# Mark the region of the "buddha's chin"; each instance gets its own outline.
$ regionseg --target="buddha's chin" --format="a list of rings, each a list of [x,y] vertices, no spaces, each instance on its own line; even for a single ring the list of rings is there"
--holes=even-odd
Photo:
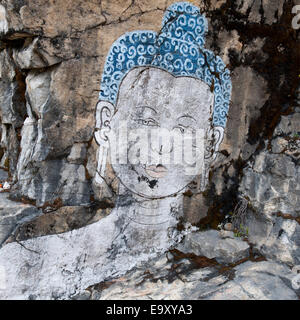
[[[134,187],[134,188],[127,187],[125,186],[128,190],[132,192],[132,193],[144,198],[151,199],[161,199],[163,198],[175,196],[186,188],[186,185],[182,186],[178,186],[174,188],[175,183],[174,185],[172,182],[162,178],[152,178],[152,180],[150,180],[139,185],[139,188]],[[174,187],[169,187],[172,186]]]
[[[115,172],[123,186],[132,193],[145,198],[156,199],[173,196],[183,191],[193,178],[194,177],[188,178],[182,175],[184,168],[178,168],[175,170],[171,170],[174,168],[167,168],[162,165],[135,165],[133,164],[129,166],[122,166],[114,167]]]

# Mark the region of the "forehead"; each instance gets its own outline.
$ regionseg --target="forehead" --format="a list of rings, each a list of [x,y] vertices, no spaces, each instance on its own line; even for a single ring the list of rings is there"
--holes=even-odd
[[[125,109],[129,106],[148,105],[156,109],[169,108],[188,111],[199,110],[196,112],[207,112],[211,105],[213,96],[208,85],[199,79],[181,76],[182,77],[176,77],[166,71],[153,67],[140,67],[132,70],[126,75],[121,84],[119,90],[119,95],[117,105],[117,109]]]

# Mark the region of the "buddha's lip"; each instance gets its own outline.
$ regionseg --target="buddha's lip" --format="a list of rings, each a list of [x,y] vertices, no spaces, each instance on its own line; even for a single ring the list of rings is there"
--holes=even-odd
[[[145,170],[148,175],[155,178],[159,178],[163,177],[167,174],[168,170],[167,168],[162,165],[158,164],[160,165],[152,165],[146,166]]]

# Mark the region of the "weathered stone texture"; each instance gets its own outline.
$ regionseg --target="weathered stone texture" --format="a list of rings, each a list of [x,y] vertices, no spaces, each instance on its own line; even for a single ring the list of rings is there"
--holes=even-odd
[[[248,213],[243,222],[249,229],[250,241],[255,244],[267,257],[273,258],[291,265],[296,265],[300,263],[299,256],[299,240],[300,230],[299,221],[300,213],[299,209],[300,205],[300,183],[299,150],[300,142],[298,132],[300,131],[299,110],[297,107],[296,112],[287,116],[283,116],[280,122],[274,131],[273,137],[266,148],[257,154],[256,156],[243,171],[243,177],[239,186],[239,190],[242,196],[248,198]]]
[[[158,261],[158,266],[150,266],[151,278],[144,278],[145,266],[128,274],[124,280],[116,281],[107,289],[91,288],[80,297],[95,299],[124,298],[213,299],[297,299],[297,292],[288,285],[292,276],[286,264],[291,267],[300,264],[300,157],[300,93],[299,89],[300,33],[291,27],[291,9],[297,2],[290,0],[192,0],[208,18],[207,47],[220,56],[230,70],[233,88],[226,129],[218,155],[209,174],[209,184],[203,193],[197,189],[198,181],[193,181],[184,195],[182,224],[189,222],[204,230],[217,227],[242,199],[247,202],[247,209],[241,219],[243,231],[248,227],[247,242],[233,236],[221,238],[217,230],[204,231],[187,236],[181,247],[183,251],[213,259],[213,264],[232,264],[242,259],[251,259],[251,250],[259,252],[268,259],[277,261],[249,262],[233,267],[229,275],[219,274],[214,265],[191,271],[188,260],[181,276],[186,282],[174,278],[169,282],[170,264],[164,260]],[[169,0],[67,0],[63,1],[3,0],[0,5],[0,167],[7,171],[7,176],[0,177],[0,183],[9,180],[11,187],[9,200],[6,193],[0,194],[0,244],[61,233],[80,228],[106,217],[114,206],[120,183],[111,166],[107,164],[105,182],[100,187],[93,182],[99,158],[98,147],[93,136],[95,125],[95,110],[99,95],[101,76],[107,54],[113,42],[124,33],[135,30],[161,31],[161,20],[167,7],[177,1]],[[72,293],[61,293],[57,297],[71,297]],[[9,244],[21,252],[26,250],[14,244]],[[71,270],[78,272],[75,261]],[[136,283],[144,283],[136,290]],[[131,202],[123,197],[120,201]]]
[[[80,299],[105,300],[132,299],[137,300],[144,299],[149,300],[153,299],[196,300],[200,299],[213,300],[297,300],[297,292],[291,288],[291,280],[295,275],[286,267],[276,263],[267,261],[257,262],[248,261],[235,267],[229,268],[224,272],[220,266],[205,261],[205,259],[197,265],[193,260],[186,258],[179,260],[174,260],[174,256],[170,255],[167,257],[162,257],[150,265],[139,267],[121,278],[108,282],[103,282],[95,286],[92,286],[75,298]]]
[[[37,209],[35,206],[17,203],[14,202],[7,199],[8,194],[3,192],[0,196],[1,205],[0,216],[1,217],[0,224],[0,246],[5,242],[10,235],[14,233],[14,232],[18,226],[23,224],[42,214],[42,211]]]
[[[233,263],[248,257],[249,255],[249,245],[245,242],[240,239],[234,237],[232,232],[228,237],[222,238],[217,230],[210,230],[206,231],[188,234],[185,238],[181,248],[179,247],[180,250],[186,253],[192,252],[199,256],[204,256],[210,259],[216,259],[220,263],[228,264]]]
[[[26,90],[27,113],[21,103],[5,103],[0,107],[12,110],[3,112],[3,123],[7,123],[8,117],[15,127],[21,127],[26,115],[37,122],[35,131],[37,132],[35,152],[31,155],[31,163],[37,172],[40,162],[69,156],[74,143],[88,143],[92,139],[94,123],[94,113],[100,82],[101,73],[106,55],[113,41],[125,32],[140,29],[151,29],[159,32],[161,18],[165,9],[173,1],[156,1],[149,3],[145,1],[75,1],[66,1],[62,4],[39,1],[11,1],[2,2],[3,30],[2,35],[5,46],[1,53],[3,57],[2,68],[10,68],[9,78],[1,83],[7,87],[2,89],[4,99],[11,99],[14,89],[9,88],[22,85],[12,81],[16,69],[22,74],[23,86]],[[281,1],[265,1],[261,6],[258,2],[241,1],[231,5],[223,1],[202,2],[194,1],[205,12],[209,22],[209,33],[207,41],[212,48],[217,50],[232,71],[233,93],[226,135],[221,148],[222,152],[215,167],[222,167],[228,163],[239,159],[248,160],[257,148],[258,140],[254,144],[248,136],[250,125],[260,117],[260,111],[270,97],[268,78],[256,68],[259,63],[265,63],[270,57],[267,45],[270,35],[264,31],[268,27],[258,26],[257,35],[255,31],[239,29],[247,21],[254,23],[277,24],[286,12],[282,7],[290,5]],[[224,178],[215,183],[219,195],[226,188]],[[17,155],[10,154],[12,176],[16,168]],[[207,211],[208,206],[204,204],[204,200],[200,200],[199,209]],[[89,172],[93,173],[96,164],[89,161]],[[27,171],[24,165],[19,164],[19,180],[21,171]],[[50,194],[43,196],[44,201],[51,200]],[[3,148],[7,149],[8,141],[3,142]],[[202,213],[194,221],[200,220]],[[18,187],[24,191],[16,180]],[[15,107],[22,112],[16,112]],[[32,194],[33,199],[38,196]],[[25,174],[24,179],[29,179]]]

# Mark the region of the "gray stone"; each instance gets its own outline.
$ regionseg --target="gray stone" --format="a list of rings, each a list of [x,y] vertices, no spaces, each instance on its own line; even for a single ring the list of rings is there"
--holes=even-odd
[[[90,203],[90,194],[89,179],[91,179],[83,165],[86,161],[85,156],[85,148],[83,147],[81,151],[73,149],[68,162],[67,157],[74,145],[75,139],[79,146],[82,140],[86,141],[90,140],[92,129],[85,130],[86,126],[89,122],[88,117],[74,117],[68,114],[68,112],[74,113],[71,107],[66,107],[67,101],[62,102],[62,99],[68,99],[63,91],[56,81],[61,81],[62,75],[54,67],[50,69],[34,70],[29,72],[26,78],[27,117],[21,132],[21,152],[18,161],[17,172],[14,172],[15,190],[19,190],[16,196],[20,197],[24,196],[36,200],[38,205],[42,205],[46,202],[50,202],[57,198],[63,199],[65,205],[80,205]],[[78,130],[78,134],[76,137],[76,130]],[[47,184],[42,185],[47,180]],[[19,147],[14,149],[18,151]],[[77,151],[82,154],[76,154]],[[94,116],[91,112],[90,116]],[[45,168],[49,168],[48,172]]]
[[[294,134],[300,131],[300,113],[299,111],[295,113],[287,116],[282,116],[280,122],[276,128],[274,132],[274,135],[286,135],[286,136]]]
[[[36,205],[41,206],[48,202],[50,203],[60,198],[64,205],[85,205],[90,203],[90,196],[91,192],[89,183],[86,179],[86,173],[83,165],[72,164],[67,162],[66,160],[50,160],[32,164],[31,160],[25,168],[21,168],[18,172],[18,184],[14,186],[14,192],[17,197],[25,196],[31,199],[36,199]]]
[[[299,157],[299,149],[297,145],[299,141],[296,134],[300,131],[299,117],[299,113],[292,113],[294,114],[282,117],[274,132],[275,138],[271,141],[272,150],[263,150],[257,154],[253,163],[243,170],[243,177],[239,187],[239,191],[243,197],[248,198],[248,211],[242,224],[249,229],[249,241],[255,245],[256,249],[261,251],[267,257],[285,263],[291,266],[299,263],[299,246],[300,188],[300,168],[296,159]]]
[[[234,233],[232,231],[228,230],[224,229],[226,230],[220,230],[219,233],[220,237],[225,239],[226,238],[234,238]]]
[[[48,112],[51,106],[47,103],[50,97],[50,90],[51,72],[45,72],[40,73],[31,71],[26,78],[26,93],[28,98],[27,101],[30,107],[30,111],[35,113],[35,114],[39,119],[43,117]]]
[[[270,261],[265,261],[256,263],[251,262],[247,262],[236,267],[235,268],[235,276],[233,280],[228,282],[216,290],[211,294],[202,296],[202,298],[206,298],[212,300],[299,300],[296,292],[292,287],[292,283],[293,275],[288,268]]]
[[[3,182],[7,180],[8,179],[8,175],[7,171],[5,171],[1,169],[0,170],[0,182]]]
[[[44,214],[32,219],[28,222],[24,223],[18,227],[14,233],[12,238],[7,241],[21,241],[52,234],[57,234],[66,232],[86,226],[88,224],[95,223],[109,214],[112,209],[110,208],[108,202],[106,209],[97,209],[92,207],[82,206],[66,206],[60,207],[62,203],[56,202],[46,208],[50,211],[46,213],[44,208]],[[105,206],[105,202],[100,205]]]
[[[228,264],[236,262],[244,258],[248,257],[249,253],[249,246],[246,242],[241,240],[240,238],[228,237],[225,238],[221,237],[219,232],[215,230],[207,230],[209,231],[197,232],[191,233],[186,236],[182,245],[178,249],[187,252],[193,253],[199,256],[204,256],[210,259],[216,259],[219,263],[223,263]],[[231,237],[233,234],[231,232]]]
[[[287,140],[280,137],[278,137],[273,140],[272,141],[272,152],[275,153],[280,153],[284,151],[288,146],[288,142]]]
[[[45,51],[41,46],[39,38],[32,39],[30,37],[25,43],[22,49],[17,50],[16,48],[13,52],[13,56],[14,60],[17,64],[20,69],[29,69],[44,68],[58,63],[62,60],[57,57],[52,56]]]
[[[264,17],[264,23],[271,25],[279,20],[283,13],[283,8],[284,0],[263,0],[262,2],[258,0],[247,0],[243,1],[239,0],[236,3],[237,11],[238,11],[245,15],[248,13],[248,22],[260,23],[262,18],[261,15],[263,9]]]
[[[215,300],[298,300],[297,292],[292,286],[294,275],[288,268],[280,264],[269,261],[259,262],[245,262],[229,270],[228,274],[219,272],[217,267],[209,267],[198,269],[194,269],[184,260],[177,261],[167,260],[162,256],[156,266],[154,260],[151,264],[147,263],[129,272],[121,278],[112,279],[90,287],[91,295],[91,300],[121,300],[125,299],[140,300],[149,300],[153,299],[158,300],[171,299],[184,300],[188,299]],[[174,271],[174,266],[179,264],[186,266],[181,271],[175,268],[176,274]]]
[[[296,167],[294,162],[289,156],[282,154],[275,155],[263,150],[256,158],[252,169],[250,166],[243,171],[243,175],[244,175],[239,188],[241,194],[248,197],[251,205],[257,212],[264,212],[265,215],[270,215],[271,213],[280,211],[297,217],[300,212],[300,196],[299,192],[300,188],[300,173],[299,166]]]
[[[270,227],[264,238],[263,238],[258,242],[256,238],[252,236],[250,237],[250,241],[257,244],[257,248],[259,248],[260,252],[267,257],[287,264],[291,266],[295,265],[300,264],[300,225],[294,220],[279,218],[274,218],[273,223]]]
[[[90,188],[86,178],[85,167],[81,164],[75,164],[69,163],[65,160],[57,160],[43,161],[49,153],[49,147],[44,139],[44,135],[41,126],[41,120],[37,121],[28,117],[24,123],[22,130],[21,151],[18,162],[15,178],[18,182],[15,186],[15,192],[18,197],[26,196],[28,198],[37,200],[37,205],[42,206],[46,201],[50,202],[60,198],[65,205],[80,205],[89,203],[90,195]]]
[[[0,166],[8,170],[12,175],[15,173],[17,165],[18,160],[20,143],[19,144],[18,134],[16,128],[12,125],[6,124],[2,124],[2,128],[1,145],[4,151],[1,161]]]
[[[283,9],[284,1],[285,0],[263,0],[262,2],[262,6],[264,11],[265,23],[271,25],[275,22],[279,20],[283,13],[284,7]]]
[[[82,143],[75,143],[72,147],[71,151],[67,159],[69,163],[78,164],[83,164],[86,159],[86,154],[87,152],[86,148],[86,144]]]
[[[31,205],[14,202],[8,199],[8,193],[0,193],[0,247],[6,239],[15,231],[18,226],[42,214],[42,211]]]
[[[74,297],[73,296],[73,300],[89,300],[91,296],[91,292],[90,292],[87,290],[84,291],[78,295]]]
[[[24,94],[25,89],[22,83],[22,76],[15,67],[14,63],[9,54],[8,50],[5,49],[0,52],[0,116],[2,125],[1,140],[1,144],[0,146],[4,152],[0,154],[2,158],[1,161],[1,166],[9,170],[13,174],[16,168],[17,161],[19,150],[19,138],[18,136],[20,128],[22,125],[24,116],[26,112]]]
[[[22,83],[17,81],[21,76],[15,68],[14,63],[9,54],[8,50],[2,50],[0,53],[0,80],[1,78],[0,87],[0,106],[2,122],[4,124],[8,124],[12,125],[17,128],[21,126],[23,121],[24,116],[26,111],[25,107],[24,94],[24,88],[22,85]]]

